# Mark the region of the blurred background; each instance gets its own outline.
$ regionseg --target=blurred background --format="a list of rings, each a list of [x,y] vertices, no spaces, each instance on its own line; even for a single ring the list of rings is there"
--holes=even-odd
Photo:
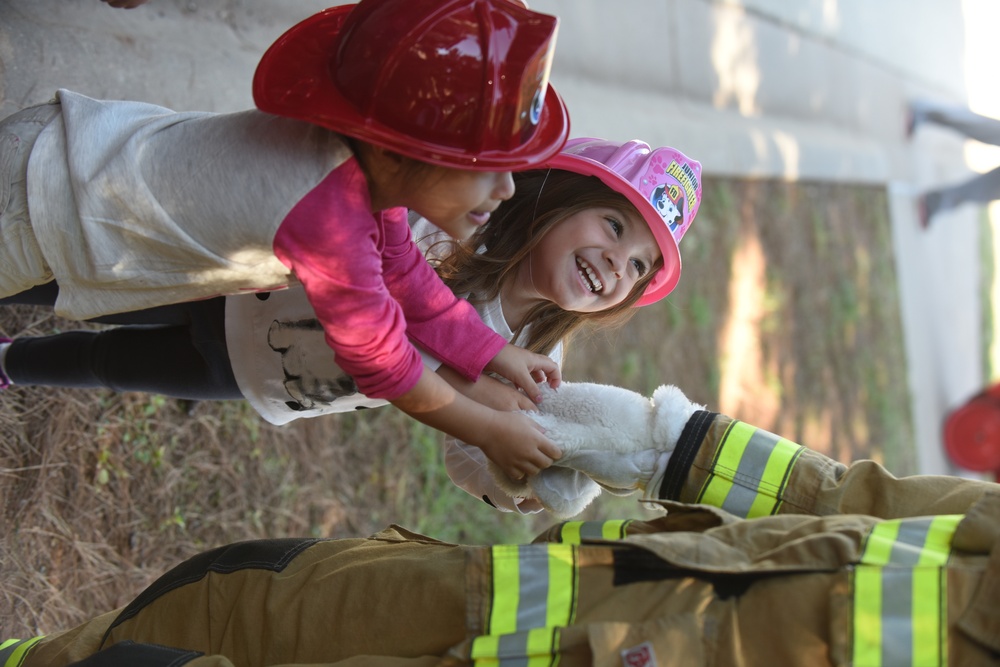
[[[619,384],[647,394],[661,383],[678,384],[691,398],[844,460],[874,457],[895,473],[976,474],[949,463],[941,444],[943,418],[997,376],[994,211],[968,205],[940,217],[928,231],[919,227],[915,202],[919,192],[1000,165],[998,151],[928,124],[905,136],[907,102],[925,98],[965,105],[982,114],[1000,116],[996,70],[1000,8],[990,0],[532,0],[531,7],[561,17],[552,82],[570,107],[573,134],[675,146],[703,164],[705,203],[682,244],[684,268],[680,286],[664,304],[644,309],[623,331],[580,338],[569,350],[565,378]],[[244,538],[289,535],[365,535],[394,522],[448,541],[526,540],[548,520],[499,514],[450,485],[442,470],[439,435],[389,408],[271,428],[242,402],[189,403],[153,396],[13,387],[0,395],[0,625],[7,636],[53,631],[125,602],[166,567],[201,549]],[[58,87],[99,98],[144,100],[179,110],[231,111],[251,107],[250,82],[259,56],[287,27],[331,3],[312,0],[153,0],[136,10],[114,10],[98,0],[0,0],[0,117],[50,98]],[[0,334],[40,333],[80,326],[40,309],[18,307],[0,312]],[[632,499],[600,499],[584,518],[652,515]]]

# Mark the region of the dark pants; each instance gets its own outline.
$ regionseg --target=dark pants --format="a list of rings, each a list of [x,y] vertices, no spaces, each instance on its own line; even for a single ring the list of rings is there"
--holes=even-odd
[[[181,303],[138,311],[116,314],[89,320],[97,323],[123,325],[100,331],[73,331],[40,337],[22,337],[14,340],[7,352],[5,363],[7,374],[15,385],[37,385],[82,388],[107,388],[117,391],[139,391],[195,400],[215,400],[243,398],[232,372],[225,339],[225,296],[211,299]],[[51,282],[0,300],[0,304],[53,305],[58,294],[58,284]]]

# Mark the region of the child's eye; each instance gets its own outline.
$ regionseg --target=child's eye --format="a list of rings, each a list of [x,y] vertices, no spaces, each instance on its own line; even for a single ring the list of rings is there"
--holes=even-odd
[[[646,274],[647,270],[646,264],[642,261],[638,259],[632,259],[631,261],[635,267],[639,277],[641,278]]]
[[[616,236],[620,238],[622,236],[624,229],[623,223],[612,217],[606,217],[607,222],[608,222]]]

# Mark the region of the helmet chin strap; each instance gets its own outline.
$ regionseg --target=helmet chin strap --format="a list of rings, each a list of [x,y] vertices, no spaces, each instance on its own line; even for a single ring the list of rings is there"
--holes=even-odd
[[[532,253],[533,252],[529,251],[529,255],[527,257],[529,273],[529,284],[532,290],[536,292],[533,280],[532,259]]]
[[[537,209],[540,198],[546,184],[548,178],[551,173],[551,167],[546,172],[537,194],[533,209],[532,218],[532,224],[537,218]],[[529,273],[529,283],[532,290],[535,289],[533,281],[531,255],[532,251],[529,251],[527,258]]]
[[[548,178],[551,173],[551,168],[546,170],[542,183],[539,188],[538,192],[536,196],[536,200],[534,204],[532,216],[532,221],[536,220],[537,214],[537,209],[540,198],[546,184]]]

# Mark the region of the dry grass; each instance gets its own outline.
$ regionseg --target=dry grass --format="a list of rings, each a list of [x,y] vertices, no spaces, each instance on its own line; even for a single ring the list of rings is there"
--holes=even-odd
[[[248,538],[291,535],[362,536],[393,522],[443,539],[470,542],[526,539],[547,523],[544,517],[528,519],[497,513],[450,485],[442,472],[437,435],[390,408],[277,427],[266,425],[242,402],[188,403],[151,396],[17,387],[0,395],[0,635],[22,637],[65,628],[126,602],[166,568],[207,547]],[[860,187],[706,180],[706,203],[685,245],[683,283],[664,307],[645,309],[624,331],[577,342],[565,371],[567,379],[604,381],[648,392],[664,381],[680,385],[696,400],[717,406],[842,459],[876,455],[900,473],[912,472],[906,381],[884,192]],[[0,332],[45,333],[70,326],[43,309],[0,308]],[[584,518],[644,514],[631,499],[601,499]]]

